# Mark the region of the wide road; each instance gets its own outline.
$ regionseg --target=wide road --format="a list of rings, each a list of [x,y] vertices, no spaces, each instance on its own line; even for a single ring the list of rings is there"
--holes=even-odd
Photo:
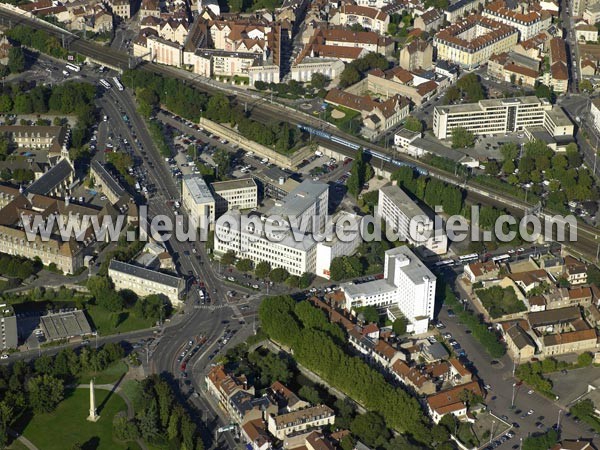
[[[189,387],[185,385],[177,358],[188,342],[202,336],[206,338],[205,344],[188,364],[187,373],[196,392],[201,392],[204,377],[210,365],[208,353],[217,347],[223,351],[235,343],[245,340],[252,332],[255,325],[254,318],[258,304],[257,297],[252,298],[253,303],[249,305],[242,315],[236,304],[229,304],[226,295],[227,288],[222,277],[213,267],[202,243],[196,242],[181,242],[172,237],[165,243],[173,255],[179,272],[185,276],[190,272],[204,283],[212,301],[208,305],[199,305],[197,289],[191,285],[186,303],[182,311],[183,318],[178,317],[176,326],[170,326],[166,328],[157,346],[153,349],[149,367],[153,372],[170,374],[184,393],[189,393]],[[156,192],[148,199],[149,217],[164,214],[174,221],[175,217],[171,200],[180,198],[180,183],[173,178],[150,136],[145,123],[137,113],[134,101],[127,90],[122,92],[109,90],[99,100],[99,104],[119,134],[128,140],[147,168],[150,181],[156,186]],[[189,400],[203,411],[203,419],[213,430],[228,423],[225,417],[207,401],[201,397],[188,396]],[[225,448],[235,448],[235,442],[231,433],[227,432],[219,436],[221,440],[214,443]],[[226,327],[237,332],[235,336],[226,346],[217,343],[222,336]],[[131,128],[123,121],[121,110],[129,117]],[[177,218],[187,219],[182,209]],[[140,144],[136,146],[132,131],[137,137]],[[235,287],[239,291],[243,291],[243,287]]]
[[[406,155],[402,155],[381,147],[366,143],[360,139],[341,132],[330,124],[283,105],[269,102],[267,97],[247,92],[232,86],[222,86],[212,80],[172,67],[143,62],[137,68],[166,76],[183,80],[204,92],[211,94],[222,92],[235,95],[239,104],[245,104],[253,117],[265,123],[269,123],[276,117],[284,119],[291,123],[300,124],[307,124],[315,128],[325,129],[332,134],[359,145],[366,145],[380,153],[391,155],[395,160],[416,164],[427,169],[430,175],[452,184],[459,185],[485,199],[490,199],[505,207],[526,209],[531,206],[524,202],[493,188],[481,186],[428,165]],[[125,53],[84,40],[65,31],[61,31],[42,21],[36,21],[10,11],[0,10],[0,22],[6,25],[22,24],[37,29],[43,29],[65,41],[68,48],[104,64],[126,70],[130,65],[130,57]],[[590,259],[595,259],[600,234],[595,228],[580,224],[578,242],[572,244],[579,254]],[[356,152],[346,147],[344,155],[353,156]],[[392,169],[396,167],[388,163],[383,166]],[[324,141],[330,147],[334,147],[330,141]]]

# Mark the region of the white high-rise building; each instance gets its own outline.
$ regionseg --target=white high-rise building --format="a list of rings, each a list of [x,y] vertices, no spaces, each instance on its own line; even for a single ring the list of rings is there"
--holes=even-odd
[[[408,331],[418,334],[426,332],[428,328],[429,320],[433,318],[435,301],[436,277],[416,256],[407,246],[401,246],[387,251],[385,255],[384,278],[382,279],[360,284],[347,283],[342,286],[346,299],[346,309],[350,310],[361,307],[368,306],[384,309],[392,320],[403,315],[408,321]]]

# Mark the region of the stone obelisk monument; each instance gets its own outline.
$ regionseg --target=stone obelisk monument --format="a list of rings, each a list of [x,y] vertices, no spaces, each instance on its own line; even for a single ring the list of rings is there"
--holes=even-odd
[[[92,379],[89,386],[90,390],[90,406],[89,415],[87,419],[88,421],[95,422],[99,420],[100,416],[97,414],[95,402],[94,384],[94,380]]]

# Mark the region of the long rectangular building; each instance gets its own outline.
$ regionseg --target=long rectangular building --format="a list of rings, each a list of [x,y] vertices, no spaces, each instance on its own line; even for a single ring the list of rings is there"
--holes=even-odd
[[[434,107],[433,128],[435,136],[439,139],[446,139],[451,137],[453,128],[463,128],[477,135],[510,133],[522,131],[528,128],[542,127],[553,137],[572,136],[574,131],[573,124],[560,107],[554,106],[546,99],[532,96],[514,98],[482,100],[476,103],[440,106]]]
[[[111,260],[109,265],[108,274],[115,286],[116,290],[128,289],[134,292],[141,297],[157,294],[158,295],[163,295],[168,298],[173,306],[178,306],[182,305],[182,298],[185,288],[185,282],[182,278],[115,260]]]
[[[210,189],[204,180],[201,175],[188,174],[190,175],[184,175],[182,183],[182,203],[184,207],[188,212],[190,219],[195,221],[200,226],[208,226],[214,222],[215,218],[215,200]]]
[[[405,240],[416,247],[422,247],[435,254],[441,255],[447,252],[448,243],[446,234],[441,229],[439,235],[439,239],[435,238],[434,227],[434,223],[418,205],[397,185],[384,186],[379,191],[379,199],[376,211],[377,216],[386,222],[386,226],[398,233],[399,237]],[[413,220],[418,221],[424,231],[415,236],[411,233],[411,223]]]
[[[212,183],[211,186],[214,193],[216,214],[219,215],[235,207],[241,210],[256,208],[258,204],[258,188],[256,183],[253,178],[239,179]]]

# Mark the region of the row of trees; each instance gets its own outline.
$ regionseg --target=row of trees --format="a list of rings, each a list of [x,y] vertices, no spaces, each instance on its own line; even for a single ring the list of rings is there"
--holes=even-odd
[[[6,35],[13,41],[21,45],[35,49],[41,52],[52,56],[59,59],[66,59],[68,51],[62,47],[60,42],[57,38],[42,30],[34,30],[29,27],[22,25],[17,25],[6,31]]]
[[[382,375],[359,358],[350,356],[345,353],[341,342],[345,337],[338,326],[329,322],[322,311],[317,309],[307,302],[296,303],[290,296],[267,297],[260,306],[259,314],[263,329],[270,338],[292,349],[298,362],[320,375],[328,384],[339,389],[369,409],[381,415],[389,426],[412,437],[415,441],[436,446],[443,444],[447,441],[435,442],[431,428],[417,401],[404,391],[389,384]]]
[[[286,122],[275,122],[267,125],[248,118],[246,113],[233,107],[228,97],[220,93],[210,97],[207,105],[205,117],[218,123],[231,125],[237,127],[237,131],[245,137],[262,145],[273,148],[280,153],[286,153],[293,149],[300,141],[302,137],[302,133],[300,130]]]
[[[465,309],[452,291],[450,287],[438,281],[438,292],[443,294],[444,302],[448,308],[453,308],[457,314],[458,320],[471,330],[473,337],[478,340],[490,355],[494,358],[501,358],[506,352],[504,345],[500,342],[495,332],[489,330],[486,324],[481,321],[478,315],[475,315],[471,310]]]
[[[229,251],[221,256],[220,263],[227,265],[235,265],[236,269],[241,272],[246,273],[254,271],[254,275],[259,279],[268,279],[275,283],[281,283],[285,282],[289,287],[304,289],[308,288],[311,284],[314,278],[314,274],[306,272],[300,276],[292,275],[284,268],[272,268],[269,262],[262,261],[255,265],[253,260],[247,258],[236,260],[236,256],[233,251]]]
[[[23,280],[36,273],[42,269],[43,265],[39,259],[33,260],[28,259],[18,256],[0,253],[0,274],[7,277],[14,277]]]
[[[459,214],[463,207],[463,192],[459,187],[447,184],[437,179],[417,175],[411,167],[401,167],[392,176],[392,180],[397,181],[398,185],[429,206],[433,208],[437,205],[441,205],[445,213],[450,215]]]
[[[97,371],[104,370],[110,365],[124,356],[123,348],[118,344],[106,344],[97,350],[84,347],[79,354],[70,348],[63,349],[55,356],[43,355],[32,362],[17,360],[13,365],[0,365],[0,448],[5,448],[8,443],[8,434],[7,430],[13,421],[22,416],[25,412],[30,411],[36,414],[52,412],[64,398],[66,385],[76,383],[83,372]]]
[[[116,438],[125,441],[135,440],[141,438],[154,446],[162,448],[175,448],[185,450],[200,450],[204,448],[197,426],[191,416],[177,400],[175,394],[167,381],[158,375],[152,375],[141,382],[141,389],[142,393],[135,419],[129,420],[123,415],[116,415],[113,420],[113,428]]]
[[[179,80],[174,78],[168,78],[142,70],[125,70],[121,79],[123,83],[126,87],[134,89],[139,110],[146,112],[151,111],[163,104],[170,111],[178,115],[196,123],[199,121],[202,111],[206,111],[207,96],[199,91]]]

